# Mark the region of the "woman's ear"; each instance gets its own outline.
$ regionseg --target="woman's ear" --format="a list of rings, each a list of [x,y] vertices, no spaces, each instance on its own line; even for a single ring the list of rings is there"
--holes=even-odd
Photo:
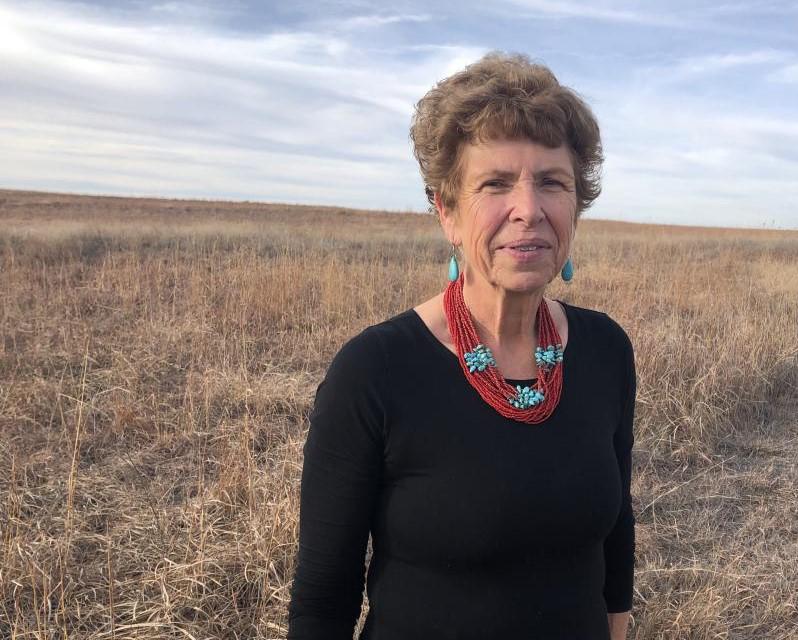
[[[434,192],[434,205],[438,216],[439,222],[444,231],[447,240],[450,244],[459,245],[459,236],[456,229],[455,218],[454,212],[446,206],[443,202],[439,192]]]

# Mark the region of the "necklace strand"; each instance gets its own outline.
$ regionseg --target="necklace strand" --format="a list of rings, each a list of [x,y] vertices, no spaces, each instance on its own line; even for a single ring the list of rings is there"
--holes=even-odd
[[[544,349],[555,345],[559,351],[559,359],[549,366],[538,366],[538,377],[531,393],[537,392],[543,396],[543,401],[526,408],[518,408],[511,403],[517,402],[522,391],[529,392],[512,386],[504,380],[493,361],[489,351],[482,346],[463,296],[463,277],[462,273],[458,279],[449,283],[444,293],[444,306],[449,332],[456,347],[459,361],[467,380],[487,403],[503,416],[526,424],[539,424],[548,418],[557,406],[561,395],[563,374],[562,353],[559,334],[544,298],[537,309],[538,345]],[[468,366],[466,355],[482,350],[488,353],[490,365],[475,369]]]

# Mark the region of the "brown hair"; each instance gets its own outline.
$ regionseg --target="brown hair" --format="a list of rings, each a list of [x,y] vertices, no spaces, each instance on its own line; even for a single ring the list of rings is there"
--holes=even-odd
[[[445,207],[455,207],[460,186],[461,170],[459,162],[463,145],[501,138],[520,139],[525,138],[552,148],[565,144],[570,150],[573,161],[578,215],[592,204],[600,192],[600,171],[603,158],[598,124],[591,110],[574,91],[561,85],[551,71],[544,65],[531,63],[525,55],[491,52],[459,72],[439,82],[417,103],[411,125],[410,134],[430,204],[434,206],[434,194],[439,193]]]

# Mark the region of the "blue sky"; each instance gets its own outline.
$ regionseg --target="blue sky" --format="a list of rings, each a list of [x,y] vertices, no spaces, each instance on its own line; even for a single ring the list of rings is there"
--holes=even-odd
[[[0,2],[0,187],[97,193],[314,203],[395,210],[423,210],[426,205],[421,181],[407,137],[414,103],[437,81],[494,49],[522,52],[550,66],[561,82],[577,90],[593,108],[601,125],[605,151],[604,192],[588,215],[592,217],[680,224],[798,228],[798,2],[596,2],[533,0],[369,2],[365,0],[274,2],[151,2],[143,0],[108,2]]]

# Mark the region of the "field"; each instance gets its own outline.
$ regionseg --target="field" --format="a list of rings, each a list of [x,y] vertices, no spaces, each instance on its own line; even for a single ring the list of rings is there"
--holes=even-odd
[[[296,543],[301,449],[316,386],[340,344],[362,328],[413,306],[444,288],[448,252],[433,217],[301,206],[84,197],[0,190],[0,638],[283,638]],[[591,221],[588,216],[578,227],[573,285],[553,284],[550,294],[574,304],[606,311],[625,327],[635,345],[638,377],[632,494],[637,525],[636,591],[630,639],[784,639],[798,635],[798,232],[698,229]]]

